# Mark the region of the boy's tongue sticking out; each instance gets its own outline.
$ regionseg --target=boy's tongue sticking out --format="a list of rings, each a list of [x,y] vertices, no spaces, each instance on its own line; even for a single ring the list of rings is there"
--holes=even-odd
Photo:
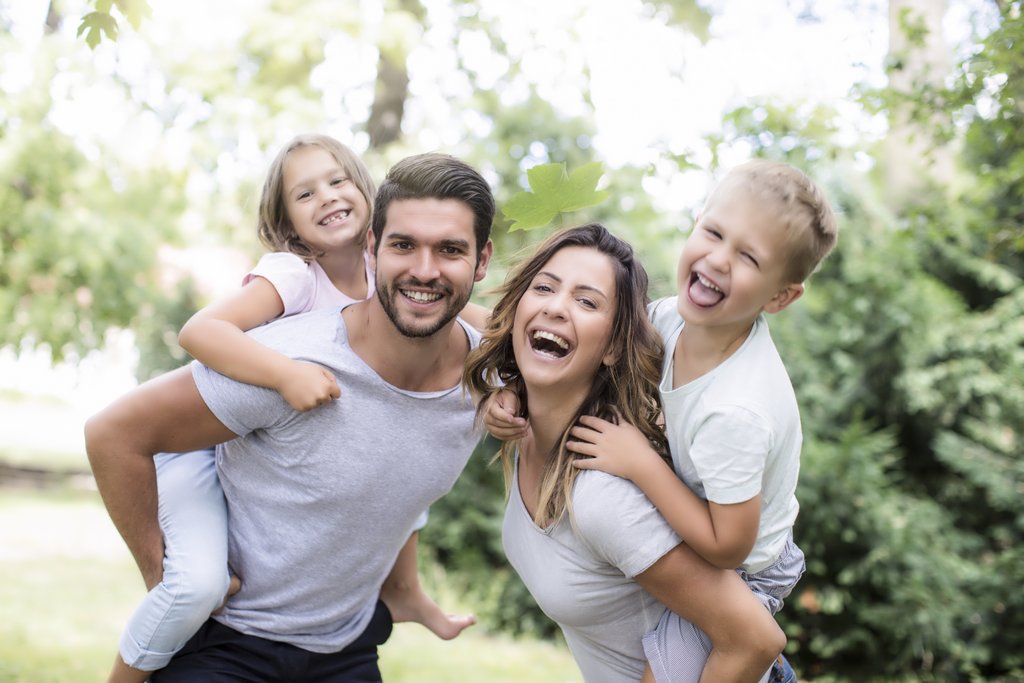
[[[692,274],[688,294],[691,301],[700,306],[712,306],[721,301],[724,297],[724,293],[714,283],[698,274]]]

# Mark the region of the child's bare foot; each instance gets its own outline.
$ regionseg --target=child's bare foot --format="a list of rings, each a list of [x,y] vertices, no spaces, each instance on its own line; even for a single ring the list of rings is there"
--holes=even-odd
[[[436,603],[420,589],[410,590],[386,589],[381,592],[381,598],[387,606],[395,623],[406,622],[413,622],[422,624],[441,639],[450,640],[456,637],[466,628],[476,623],[475,615],[457,615],[444,613]]]

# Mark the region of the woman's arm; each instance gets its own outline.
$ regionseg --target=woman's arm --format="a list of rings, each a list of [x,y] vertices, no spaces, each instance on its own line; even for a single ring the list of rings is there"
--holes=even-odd
[[[746,559],[755,543],[760,519],[761,495],[738,504],[722,505],[705,501],[697,496],[676,475],[674,471],[651,447],[643,433],[627,423],[616,424],[585,415],[571,431],[573,439],[566,445],[570,450],[591,457],[574,461],[579,469],[597,469],[630,480],[642,490],[666,520],[691,548],[717,567],[733,570]]]
[[[334,376],[325,369],[315,364],[296,361],[264,346],[243,332],[282,316],[284,305],[275,287],[263,277],[255,278],[231,295],[200,310],[184,326],[179,335],[179,344],[205,365],[235,380],[276,390],[296,410],[308,410],[339,396],[340,392]]]
[[[770,614],[735,571],[713,567],[685,544],[680,544],[671,550],[645,571],[635,577],[638,584],[676,614],[703,630],[712,641],[713,649],[705,665],[701,681],[717,683],[731,681],[753,683],[761,678],[785,646],[787,639]]]

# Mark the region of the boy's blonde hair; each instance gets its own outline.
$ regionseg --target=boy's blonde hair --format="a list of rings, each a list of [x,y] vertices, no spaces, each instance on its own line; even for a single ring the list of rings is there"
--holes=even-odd
[[[291,153],[303,147],[317,147],[332,155],[364,198],[370,214],[367,219],[372,219],[372,211],[375,194],[375,185],[363,161],[348,147],[330,136],[319,134],[303,134],[295,137],[283,147],[272,162],[267,174],[260,198],[258,225],[258,235],[261,242],[268,250],[278,252],[290,252],[308,262],[322,255],[301,240],[289,218],[284,193],[284,164]],[[358,241],[360,245],[365,245],[366,229],[359,231]]]
[[[837,243],[838,225],[833,211],[820,188],[799,169],[784,163],[759,159],[744,163],[730,170],[712,192],[705,206],[711,206],[721,193],[737,188],[749,193],[754,198],[763,202],[763,211],[773,211],[786,230],[789,244],[788,256],[784,277],[787,282],[800,283],[807,279]]]

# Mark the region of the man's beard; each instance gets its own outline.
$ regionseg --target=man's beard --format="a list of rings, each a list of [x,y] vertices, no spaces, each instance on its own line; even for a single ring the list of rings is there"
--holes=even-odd
[[[409,323],[401,319],[397,307],[394,302],[395,297],[405,296],[399,291],[402,287],[397,285],[392,289],[389,285],[378,278],[376,285],[377,296],[386,314],[398,331],[404,336],[412,338],[422,338],[431,336],[439,331],[459,314],[469,300],[470,292],[466,291],[459,295],[450,288],[429,283],[423,283],[413,280],[402,283],[410,288],[421,287],[435,291],[439,291],[448,303],[441,316],[435,319],[423,321],[418,326],[416,321]]]

